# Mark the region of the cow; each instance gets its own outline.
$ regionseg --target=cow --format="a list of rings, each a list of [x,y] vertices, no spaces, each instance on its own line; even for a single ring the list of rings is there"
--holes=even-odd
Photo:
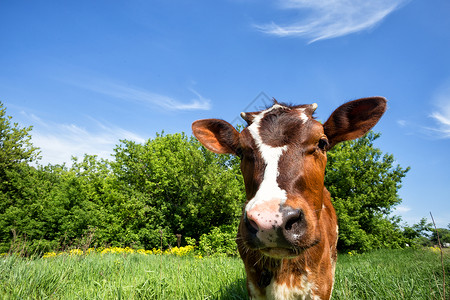
[[[338,107],[323,125],[312,116],[318,104],[300,105],[289,105],[275,101],[272,106],[257,112],[241,113],[241,117],[247,122],[247,126],[240,132],[225,120],[213,119],[196,120],[192,125],[193,135],[208,149],[219,154],[232,154],[239,157],[245,186],[247,200],[244,206],[236,240],[239,253],[245,266],[248,295],[252,299],[330,299],[333,287],[337,250],[338,227],[336,214],[331,202],[330,194],[324,185],[325,170],[327,159],[326,152],[338,143],[358,138],[367,133],[379,120],[386,110],[386,99],[382,97],[371,97],[350,101]]]

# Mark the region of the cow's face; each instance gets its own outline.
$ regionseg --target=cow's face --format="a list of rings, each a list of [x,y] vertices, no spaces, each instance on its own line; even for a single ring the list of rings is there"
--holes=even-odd
[[[241,237],[250,248],[258,249],[267,255],[275,257],[295,256],[303,249],[310,247],[319,241],[320,237],[317,224],[322,206],[324,174],[326,162],[326,150],[329,144],[322,125],[311,116],[317,105],[288,106],[275,104],[270,109],[255,113],[247,113],[242,115],[249,125],[240,135],[240,143],[241,167],[244,179],[248,201],[245,208],[240,228]]]
[[[384,112],[386,105],[385,99],[377,97],[357,100],[344,104],[335,111],[323,126],[311,116],[318,105],[287,106],[277,103],[265,110],[258,112],[241,114],[249,125],[240,133],[225,121],[214,119],[196,121],[193,125],[193,133],[207,148],[217,153],[232,153],[241,157],[241,169],[244,177],[247,199],[239,229],[239,236],[243,241],[244,246],[253,250],[258,250],[265,255],[276,258],[295,257],[305,249],[317,244],[321,238],[318,224],[323,206],[324,180],[326,161],[326,151],[338,142],[360,137],[373,127]]]

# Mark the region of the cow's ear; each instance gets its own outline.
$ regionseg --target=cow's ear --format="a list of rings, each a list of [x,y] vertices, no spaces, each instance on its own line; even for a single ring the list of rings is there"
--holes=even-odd
[[[328,149],[332,148],[336,144],[343,141],[352,140],[361,137],[371,129],[379,120],[386,110],[387,102],[385,98],[381,97],[373,97],[369,98],[365,98],[352,101],[346,103],[337,108],[331,115],[324,125],[324,132],[328,139],[329,145]]]
[[[192,125],[192,129],[195,136],[205,147],[213,152],[220,154],[235,154],[239,146],[239,133],[232,125],[227,122],[223,120],[215,119],[204,119],[195,121]]]

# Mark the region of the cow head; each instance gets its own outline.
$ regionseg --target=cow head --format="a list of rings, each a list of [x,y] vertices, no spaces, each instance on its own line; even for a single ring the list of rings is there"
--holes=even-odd
[[[324,178],[327,159],[326,152],[339,142],[350,140],[363,136],[376,124],[386,109],[386,100],[380,96],[356,100],[346,103],[335,110],[323,125],[313,118],[313,114],[318,104],[291,106],[275,102],[271,107],[262,111],[240,114],[249,125],[240,133],[230,124],[223,120],[213,119],[197,120],[192,126],[194,135],[207,148],[216,153],[223,154],[228,153],[241,157],[241,168],[245,184],[247,200],[239,229],[239,237],[246,248],[258,251],[267,256],[274,258],[290,258],[299,255],[302,251],[319,243],[321,238],[319,222],[324,203]]]

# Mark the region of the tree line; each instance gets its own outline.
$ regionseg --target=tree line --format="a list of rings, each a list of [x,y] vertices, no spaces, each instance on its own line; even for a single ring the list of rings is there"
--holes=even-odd
[[[218,155],[206,150],[196,139],[183,133],[169,134],[161,133],[143,143],[122,139],[114,149],[111,159],[107,160],[91,155],[86,155],[80,159],[74,158],[70,167],[63,165],[51,165],[43,166],[39,164],[39,149],[31,144],[31,127],[22,127],[6,115],[6,109],[0,101],[0,253],[9,251],[12,246],[26,242],[27,251],[43,252],[88,243],[92,246],[128,246],[150,249],[177,245],[177,234],[182,236],[182,243],[197,244],[212,252],[221,251],[230,254],[235,250],[234,238],[245,200],[245,191],[238,158],[226,155]],[[417,243],[428,229],[426,222],[420,226],[401,226],[401,218],[389,215],[401,201],[398,195],[402,179],[410,169],[396,165],[392,154],[384,154],[373,143],[381,135],[371,132],[362,138],[339,145],[329,152],[325,183],[330,192],[339,220],[339,250],[344,251],[352,250],[363,251],[380,248],[398,248]]]

